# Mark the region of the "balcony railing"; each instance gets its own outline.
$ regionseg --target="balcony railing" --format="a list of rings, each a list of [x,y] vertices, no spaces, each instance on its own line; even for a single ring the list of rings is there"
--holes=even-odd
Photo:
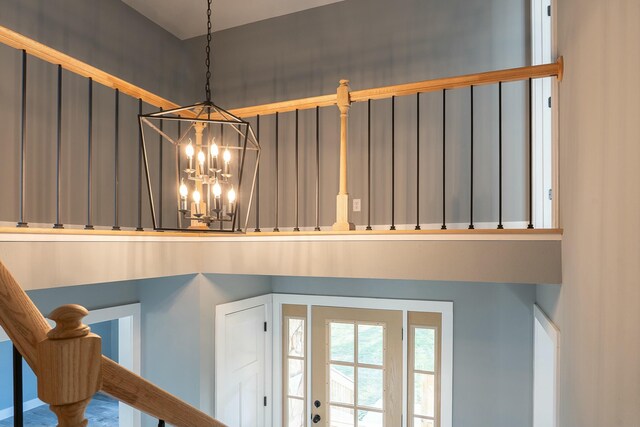
[[[255,126],[263,152],[248,232],[302,232],[367,230],[492,229],[533,229],[533,129],[532,86],[535,79],[562,79],[562,58],[554,63],[361,90],[351,91],[347,80],[341,81],[337,93],[229,110]],[[16,144],[19,155],[16,188],[4,188],[3,201],[16,209],[4,209],[0,221],[20,227],[103,229],[117,231],[151,231],[150,209],[144,181],[138,128],[125,125],[124,109],[135,112],[174,108],[178,105],[10,30],[0,27],[0,42],[21,51],[21,73],[16,84],[20,89],[17,141],[5,140],[5,144]],[[38,112],[39,116],[50,115],[54,141],[46,147],[50,164],[33,166],[29,159],[35,144],[29,135],[33,120],[29,117],[28,94],[33,77],[27,72],[34,57],[47,62],[56,82],[56,107]],[[72,123],[76,131],[66,130],[64,83],[67,73],[88,80],[84,101],[83,120]],[[150,162],[164,162],[163,176],[150,176],[150,180],[164,182],[164,200],[177,199],[176,166],[152,151]],[[164,221],[179,224],[177,203],[164,203]],[[351,207],[354,198],[361,200],[361,212],[355,221]],[[84,161],[64,150],[65,144],[86,154]],[[248,194],[241,194],[240,206],[248,206]],[[78,136],[77,127],[84,128],[84,137]],[[113,90],[112,101],[108,101],[108,90]],[[112,129],[108,132],[97,131],[96,127]],[[100,110],[93,107],[100,96]],[[11,162],[7,155],[1,162]]]

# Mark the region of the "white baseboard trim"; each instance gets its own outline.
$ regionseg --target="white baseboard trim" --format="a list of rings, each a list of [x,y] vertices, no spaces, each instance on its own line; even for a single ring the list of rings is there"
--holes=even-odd
[[[40,406],[46,405],[46,403],[37,398],[23,403],[23,411],[26,412],[36,408]],[[14,413],[14,409],[13,406],[8,408],[2,409],[0,411],[0,420],[4,420],[13,417]]]

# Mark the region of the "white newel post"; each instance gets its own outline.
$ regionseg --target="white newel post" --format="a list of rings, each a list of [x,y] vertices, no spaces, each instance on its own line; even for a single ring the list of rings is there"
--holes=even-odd
[[[340,80],[340,85],[337,90],[337,105],[340,111],[340,168],[339,191],[336,202],[336,221],[333,225],[333,231],[344,231],[355,230],[355,225],[349,222],[349,196],[347,190],[347,144],[348,114],[350,106],[349,80]]]

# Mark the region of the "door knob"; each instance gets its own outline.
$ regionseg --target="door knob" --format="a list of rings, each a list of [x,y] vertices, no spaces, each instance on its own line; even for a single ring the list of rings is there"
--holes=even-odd
[[[313,416],[312,421],[314,424],[319,422],[321,419],[320,415],[318,414],[317,414]]]
[[[315,400],[314,402],[314,406],[317,408],[319,408],[321,406],[321,402],[319,400]]]

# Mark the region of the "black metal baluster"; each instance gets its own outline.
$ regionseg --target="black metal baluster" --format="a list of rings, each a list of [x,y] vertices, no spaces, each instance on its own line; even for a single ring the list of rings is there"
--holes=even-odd
[[[278,223],[279,217],[279,115],[276,111],[275,118],[275,171],[276,175],[275,196],[275,226],[273,230],[275,232],[279,232]]]
[[[92,78],[89,78],[88,93],[88,133],[87,138],[88,148],[87,163],[88,161],[87,170],[87,223],[84,228],[87,230],[92,230],[95,228],[92,224],[92,140],[93,118],[93,82]]]
[[[367,104],[367,195],[367,225],[366,230],[372,230],[371,223],[371,99],[368,99]]]
[[[533,107],[532,103],[533,81],[531,77],[529,80],[529,223],[527,227],[529,229],[534,229],[533,220],[533,154],[533,127],[532,123],[533,117]]]
[[[241,205],[240,194],[241,196],[240,187],[240,181],[239,182],[238,191],[237,195],[236,204],[236,216],[235,218],[238,225],[237,231],[242,233],[241,209]],[[240,179],[242,170],[242,165],[244,162],[244,154],[242,148],[242,136],[240,132],[238,132],[238,141],[237,141],[239,149],[238,170],[238,175]],[[242,154],[242,160],[240,157]]]
[[[163,420],[159,420],[158,427],[165,427],[165,421]]]
[[[224,142],[224,126],[221,122],[220,127],[220,147],[226,147],[226,145]],[[219,221],[220,225],[220,226],[219,230],[222,231],[224,230],[224,221]],[[223,200],[221,195],[221,202]]]
[[[13,391],[14,427],[23,427],[24,423],[23,418],[24,417],[23,412],[23,382],[22,359],[21,355],[15,346],[13,346],[13,356],[12,361],[13,369]]]
[[[296,174],[295,181],[295,226],[293,231],[298,232],[300,231],[299,224],[299,112],[297,108],[295,111],[295,176]]]
[[[176,181],[178,186],[176,190],[177,203],[176,216],[176,220],[177,228],[182,228],[182,216],[180,212],[181,206],[180,202],[181,198],[180,194],[179,187],[181,183],[180,176],[181,178],[181,163],[180,150],[181,128],[181,122],[177,120],[177,143],[175,146],[176,172]]]
[[[416,223],[415,230],[421,230],[420,221],[420,93],[417,93],[416,96]]]
[[[392,174],[391,185],[391,223],[390,230],[396,230],[395,223],[395,96],[392,96],[392,124],[391,151]]]
[[[314,231],[321,231],[320,224],[320,153],[319,149],[320,143],[320,129],[319,112],[319,108],[320,107],[316,106],[316,151],[315,155],[316,159],[316,206],[315,222],[315,226]]]
[[[504,229],[502,222],[502,214],[503,204],[502,200],[503,196],[503,191],[502,150],[503,139],[502,118],[502,87],[503,83],[499,81],[499,221],[497,229]]]
[[[160,130],[159,137],[159,176],[158,209],[158,224],[159,228],[163,228],[163,144],[162,140],[163,124],[164,120],[160,120],[159,129]],[[162,111],[162,108],[159,109]]]
[[[446,89],[443,89],[443,139],[442,144],[443,152],[442,156],[443,160],[442,167],[443,171],[442,172],[442,220],[443,222],[441,227],[442,231],[447,229],[446,222]]]
[[[139,136],[138,165],[138,196],[137,219],[137,224],[136,231],[143,231],[142,222],[142,134],[140,128],[139,132]],[[140,115],[142,114],[143,106],[142,99],[139,98],[139,106],[138,110]]]
[[[115,153],[114,158],[114,224],[112,229],[117,231],[121,229],[119,225],[119,203],[118,205],[119,197],[119,89],[115,89],[115,125],[114,148]]]
[[[260,202],[260,164],[258,163],[257,171],[256,184],[256,223],[255,227],[254,232],[261,232],[259,220],[260,220],[260,208],[259,210]],[[257,115],[256,120],[256,124],[257,138],[260,142],[260,115]]]
[[[19,219],[17,223],[17,227],[28,227],[28,225],[25,221],[25,191],[26,169],[26,131],[27,115],[26,111],[27,81],[27,54],[25,50],[22,50],[22,82],[21,105],[20,153],[20,171],[19,194]]]
[[[473,217],[473,213],[474,175],[474,88],[473,84],[470,88],[470,101],[471,105],[470,114],[470,223],[467,229],[474,229]]]
[[[58,64],[57,101],[57,124],[56,147],[56,220],[53,226],[54,229],[62,229],[64,227],[60,220],[61,171],[61,139],[62,117],[62,66]]]

